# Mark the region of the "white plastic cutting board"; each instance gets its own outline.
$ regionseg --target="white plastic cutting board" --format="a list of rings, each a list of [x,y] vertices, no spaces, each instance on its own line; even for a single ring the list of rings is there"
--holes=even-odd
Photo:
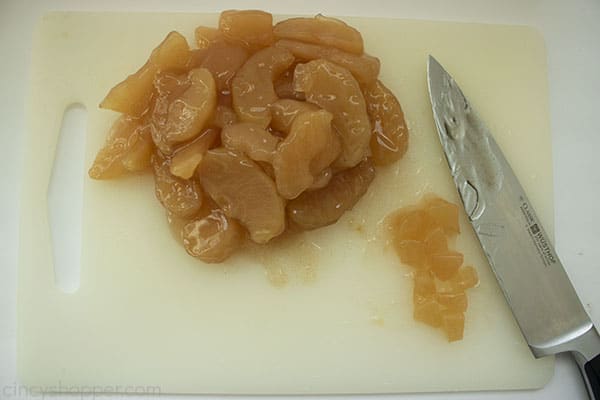
[[[216,25],[217,15],[187,14],[92,14],[58,13],[45,16],[39,27],[33,55],[26,170],[23,182],[18,321],[18,368],[22,384],[49,387],[121,387],[140,385],[157,387],[163,393],[371,393],[535,388],[543,386],[553,374],[553,358],[533,360],[465,218],[457,247],[480,273],[481,285],[470,291],[464,341],[449,344],[440,332],[413,321],[409,269],[400,265],[392,250],[386,247],[378,222],[391,210],[415,202],[422,194],[431,191],[458,203],[433,125],[426,87],[426,55],[433,54],[453,75],[489,125],[523,183],[548,231],[553,232],[551,162],[545,49],[541,36],[525,27],[376,19],[346,19],[364,34],[366,50],[382,60],[381,78],[401,100],[411,131],[409,152],[401,162],[380,172],[363,200],[336,224],[266,248],[243,251],[222,265],[206,265],[188,256],[170,235],[163,212],[154,197],[151,176],[135,177],[109,182],[84,181],[83,239],[80,290],[69,295],[55,287],[47,213],[46,194],[62,115],[68,104],[83,103],[89,112],[85,157],[88,168],[116,114],[96,108],[110,87],[140,66],[169,30],[178,30],[192,40],[195,25]]]

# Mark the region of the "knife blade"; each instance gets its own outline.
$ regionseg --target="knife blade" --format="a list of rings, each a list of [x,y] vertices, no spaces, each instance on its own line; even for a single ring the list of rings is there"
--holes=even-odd
[[[531,203],[500,148],[485,125],[454,80],[433,57],[429,56],[427,67],[428,86],[434,120],[450,171],[470,222],[518,324],[534,356],[541,357],[561,352],[571,352],[581,371],[591,398],[600,400],[600,337],[577,295]]]

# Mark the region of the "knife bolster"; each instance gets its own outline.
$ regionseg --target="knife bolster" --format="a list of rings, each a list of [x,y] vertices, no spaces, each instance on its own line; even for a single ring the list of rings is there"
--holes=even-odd
[[[538,358],[565,352],[571,352],[577,359],[581,358],[584,363],[593,359],[600,351],[600,336],[593,325],[590,320],[585,326],[570,331],[550,341],[543,343],[529,343],[530,348],[535,357]]]

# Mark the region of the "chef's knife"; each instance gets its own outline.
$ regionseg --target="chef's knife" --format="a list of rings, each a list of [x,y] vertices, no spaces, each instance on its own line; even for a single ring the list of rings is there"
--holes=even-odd
[[[491,134],[453,79],[433,57],[429,56],[427,71],[429,93],[436,127],[455,183],[470,221],[522,332],[534,356],[541,357],[561,352],[571,352],[577,362],[582,373],[591,398],[600,400],[600,338],[592,322],[586,313],[544,229],[517,178]]]

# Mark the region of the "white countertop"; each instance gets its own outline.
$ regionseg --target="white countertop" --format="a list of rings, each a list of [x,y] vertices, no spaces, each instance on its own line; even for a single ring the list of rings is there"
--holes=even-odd
[[[0,129],[0,148],[4,149],[0,164],[0,327],[0,398],[17,399],[41,397],[34,389],[19,386],[16,375],[15,360],[16,290],[20,178],[23,160],[24,107],[27,89],[32,32],[38,17],[47,10],[90,11],[179,11],[216,12],[228,8],[259,8],[282,14],[313,14],[317,12],[336,15],[408,18],[473,22],[519,24],[537,27],[545,37],[548,53],[551,118],[554,163],[556,248],[578,293],[597,326],[600,322],[600,246],[599,209],[596,201],[600,196],[600,173],[595,171],[598,150],[600,146],[600,129],[594,118],[600,111],[600,2],[596,0],[548,1],[528,0],[462,0],[346,1],[343,5],[340,0],[265,1],[225,1],[214,2],[185,0],[162,1],[106,0],[93,2],[72,0],[32,1],[5,0],[0,3],[0,107],[2,118]],[[472,393],[393,395],[401,399],[581,399],[588,398],[578,371],[569,356],[557,356],[555,376],[544,389],[536,391],[516,391]],[[57,394],[58,399],[69,397]]]

